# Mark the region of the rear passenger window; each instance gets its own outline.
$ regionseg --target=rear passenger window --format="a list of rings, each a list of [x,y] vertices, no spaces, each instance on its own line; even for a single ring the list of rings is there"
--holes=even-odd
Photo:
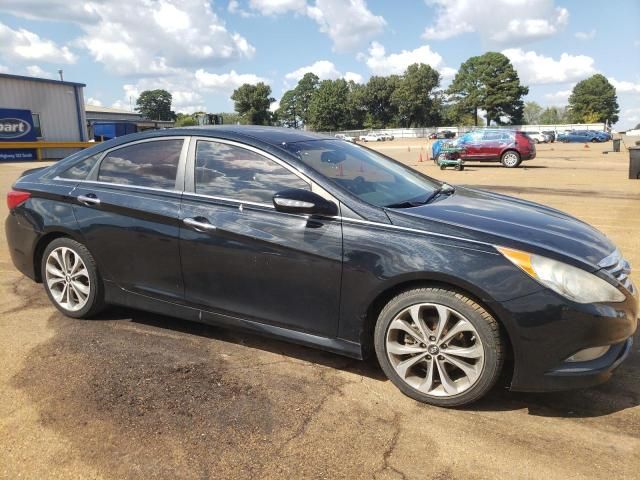
[[[208,141],[198,141],[196,151],[195,189],[197,193],[229,198],[237,200],[271,204],[273,195],[279,191],[290,188],[310,189],[309,184],[298,177],[288,170],[272,160],[247,149],[221,143]]]
[[[183,144],[183,139],[173,139],[169,140],[157,140],[139,143],[112,151],[101,161],[97,181],[110,183],[166,189],[174,189],[180,155]]]
[[[59,178],[67,179],[82,180],[86,179],[88,175],[98,160],[101,154],[96,154],[81,161],[77,163],[68,169],[58,175]]]

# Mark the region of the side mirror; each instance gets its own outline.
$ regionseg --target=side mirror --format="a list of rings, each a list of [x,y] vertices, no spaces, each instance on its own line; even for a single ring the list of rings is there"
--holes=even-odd
[[[281,212],[299,214],[325,216],[334,216],[338,215],[338,208],[336,204],[308,190],[298,189],[288,189],[276,193],[273,197],[273,203],[276,210]]]

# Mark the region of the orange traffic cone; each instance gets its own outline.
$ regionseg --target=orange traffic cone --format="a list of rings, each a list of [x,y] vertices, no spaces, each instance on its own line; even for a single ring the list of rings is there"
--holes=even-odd
[[[588,144],[585,143],[584,146],[584,148],[590,148]]]
[[[423,162],[422,150],[419,155],[419,161],[420,163]]]
[[[410,152],[411,150],[410,146],[406,147],[409,149],[406,151]]]

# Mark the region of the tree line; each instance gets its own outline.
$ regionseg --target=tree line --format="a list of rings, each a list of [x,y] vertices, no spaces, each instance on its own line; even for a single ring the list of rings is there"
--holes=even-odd
[[[524,102],[523,98],[528,94],[529,88],[522,84],[514,67],[505,55],[495,52],[488,52],[483,55],[472,57],[463,63],[448,88],[441,88],[441,75],[429,65],[418,63],[409,66],[402,75],[371,76],[365,85],[344,79],[322,80],[313,73],[306,73],[295,86],[282,95],[278,109],[274,112],[269,109],[274,100],[270,86],[262,82],[242,85],[232,93],[235,113],[222,113],[225,125],[233,123],[282,126],[294,128],[306,127],[318,131],[404,127],[429,127],[441,125],[502,125],[617,122],[619,110],[615,89],[602,74],[597,74],[576,84],[565,107],[542,107],[535,102]],[[196,115],[175,114],[171,109],[171,96],[167,91],[143,92],[137,102],[137,110],[150,118],[175,119],[178,126],[197,125]],[[480,110],[485,112],[484,121],[479,114]]]

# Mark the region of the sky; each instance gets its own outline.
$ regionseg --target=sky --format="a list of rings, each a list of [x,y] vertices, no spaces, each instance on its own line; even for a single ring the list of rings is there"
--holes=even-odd
[[[411,63],[423,62],[440,71],[445,89],[464,60],[487,51],[500,51],[510,58],[524,84],[531,88],[525,101],[533,100],[544,106],[565,106],[574,83],[600,72],[617,88],[620,118],[615,127],[620,130],[634,127],[640,120],[640,2],[636,0],[597,1],[593,0],[165,0],[0,0],[0,72],[58,79],[58,70],[62,68],[65,80],[86,83],[85,98],[91,104],[129,109],[141,91],[160,87],[172,92],[174,111],[233,111],[232,91],[243,83],[268,82],[277,100],[309,70],[323,79],[341,78],[365,83],[371,75],[400,74]]]

